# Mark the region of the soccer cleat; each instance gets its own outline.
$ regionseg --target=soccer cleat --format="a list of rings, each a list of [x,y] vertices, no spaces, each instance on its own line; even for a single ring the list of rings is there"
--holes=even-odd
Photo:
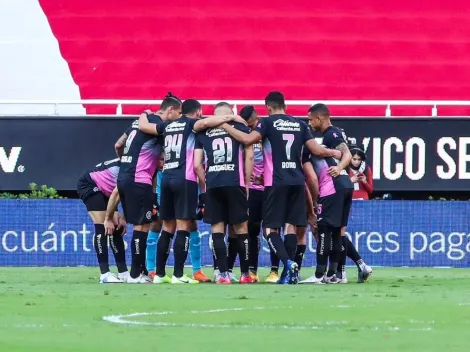
[[[228,273],[220,273],[216,282],[216,284],[232,285],[232,282],[229,277]]]
[[[146,281],[142,283],[152,283],[153,281],[153,280],[150,276],[143,274],[141,274],[141,276],[142,280]]]
[[[129,272],[127,271],[123,272],[118,274],[118,278],[125,283],[127,283],[128,279],[130,276]]]
[[[173,275],[171,281],[172,284],[199,284],[199,281],[195,280],[191,278],[186,275],[184,275],[178,278]]]
[[[363,283],[367,281],[372,274],[373,271],[372,268],[365,264],[363,264],[359,267],[362,269],[358,272],[358,283]]]
[[[208,283],[212,281],[200,270],[197,271],[197,272],[193,274],[193,279],[198,281],[202,283]]]
[[[337,275],[332,275],[334,276],[328,277],[327,276],[324,278],[324,282],[327,284],[335,284],[339,283],[339,279],[335,276]]]
[[[228,276],[232,283],[237,283],[240,281],[232,274],[234,273],[228,272]]]
[[[213,281],[216,282],[217,282],[220,276],[220,272],[219,269],[215,269],[213,273]]]
[[[265,282],[268,283],[278,283],[279,279],[280,279],[278,273],[273,271],[272,270],[266,279]]]
[[[115,283],[125,283],[120,278],[116,277],[116,275],[111,272],[108,272],[104,274],[101,274],[100,279],[100,283],[104,284]]]
[[[257,274],[253,272],[250,272],[249,274],[254,283],[258,283],[259,282],[259,278]]]
[[[153,281],[153,277],[154,278],[156,274],[155,271],[149,271],[148,275]]]
[[[314,275],[312,275],[312,276],[306,279],[299,282],[299,284],[312,284],[323,285],[325,284],[324,279],[324,277],[318,278]]]
[[[249,274],[242,274],[239,281],[239,284],[250,284],[255,283],[255,282]]]
[[[146,284],[151,283],[150,278],[147,276],[142,274],[138,277],[136,278],[132,278],[130,275],[127,281],[128,284]]]
[[[283,273],[279,279],[277,283],[280,284],[285,284],[285,285],[289,284],[289,280],[290,278],[288,274],[287,273]]]
[[[153,279],[153,283],[155,284],[159,284],[172,283],[172,279],[167,275],[163,276],[165,277],[158,276],[160,275],[155,275]]]
[[[347,284],[348,282],[347,274],[345,270],[344,272],[337,272],[336,275],[337,279],[339,284]]]
[[[289,284],[297,284],[299,280],[298,279],[299,272],[298,265],[296,262],[289,260],[287,263],[287,274],[289,282]]]

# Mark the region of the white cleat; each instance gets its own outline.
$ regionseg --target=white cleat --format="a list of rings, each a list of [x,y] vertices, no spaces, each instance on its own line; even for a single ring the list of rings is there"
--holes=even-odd
[[[217,282],[220,277],[220,271],[219,269],[215,269],[213,273],[213,282]]]
[[[152,281],[148,276],[144,275],[141,274],[139,277],[135,278],[132,278],[129,274],[129,277],[127,281],[128,284],[148,284],[152,282]]]
[[[339,283],[339,279],[335,276],[337,275],[334,275],[330,277],[325,276],[324,281],[327,284],[335,284]]]
[[[360,265],[360,270],[358,273],[358,283],[363,283],[367,281],[370,277],[371,276],[373,271],[371,267],[364,263]]]
[[[100,278],[100,283],[103,284],[119,283],[123,283],[123,281],[117,277],[116,276],[116,275],[111,272],[107,272],[107,273],[101,275]]]
[[[184,275],[179,278],[178,278],[173,275],[171,281],[172,284],[199,284],[199,281],[195,280],[191,278],[186,275]]]
[[[297,282],[300,284],[312,284],[323,285],[325,284],[324,277],[318,278],[317,279],[315,275],[312,275],[312,276],[304,280]]]
[[[124,272],[118,274],[118,278],[124,283],[127,283],[128,279],[129,279],[130,275],[128,271]]]

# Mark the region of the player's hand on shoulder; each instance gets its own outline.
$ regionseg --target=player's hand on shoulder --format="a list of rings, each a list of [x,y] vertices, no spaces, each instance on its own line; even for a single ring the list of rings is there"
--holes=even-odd
[[[247,126],[247,122],[240,116],[236,115],[232,115],[230,116],[231,120],[231,121],[240,123],[246,126]]]

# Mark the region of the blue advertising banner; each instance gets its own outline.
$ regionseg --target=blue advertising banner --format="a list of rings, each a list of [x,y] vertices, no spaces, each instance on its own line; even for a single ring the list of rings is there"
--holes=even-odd
[[[353,207],[347,232],[367,263],[373,266],[437,266],[468,267],[470,252],[470,202],[412,201],[355,201]],[[96,262],[92,240],[94,228],[83,205],[80,200],[0,200],[0,266],[95,266]],[[205,224],[199,223],[202,240],[202,256],[204,265],[212,265],[212,257],[209,247],[209,227]],[[309,231],[304,266],[311,266],[315,260],[315,240]],[[270,266],[268,246],[263,239],[260,261],[261,266]],[[129,242],[132,229],[130,225],[125,240]],[[174,262],[170,255],[169,266]]]

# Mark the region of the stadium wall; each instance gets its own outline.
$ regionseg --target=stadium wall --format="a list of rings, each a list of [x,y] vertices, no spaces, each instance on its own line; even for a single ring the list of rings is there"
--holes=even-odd
[[[470,178],[470,120],[466,118],[415,118],[411,119],[391,118],[337,118],[332,121],[344,129],[350,140],[364,144],[367,151],[368,163],[373,169],[375,191],[391,192],[396,191],[467,191]],[[114,143],[129,126],[134,117],[89,117],[0,117],[0,191],[17,191],[28,190],[31,182],[49,185],[61,191],[75,190],[78,177],[86,170],[103,161],[115,158]]]
[[[462,216],[470,213],[470,202],[444,202],[398,201],[355,201],[352,208],[350,223],[347,230],[353,241],[366,261],[373,266],[404,266],[433,267],[437,266],[468,267],[470,255],[470,222],[468,216]],[[93,249],[93,225],[88,216],[84,205],[78,200],[0,200],[0,266],[88,266],[97,265]],[[200,222],[199,227],[202,238],[202,260],[204,265],[212,265],[212,258],[208,243],[209,239],[209,226]],[[315,257],[314,252],[315,242],[310,232],[304,266],[311,266]],[[260,259],[261,266],[269,266],[269,253],[267,243],[263,241]],[[173,264],[173,256],[170,256],[169,263]],[[125,240],[129,241],[129,235],[125,235]],[[128,226],[128,234],[132,230]]]

